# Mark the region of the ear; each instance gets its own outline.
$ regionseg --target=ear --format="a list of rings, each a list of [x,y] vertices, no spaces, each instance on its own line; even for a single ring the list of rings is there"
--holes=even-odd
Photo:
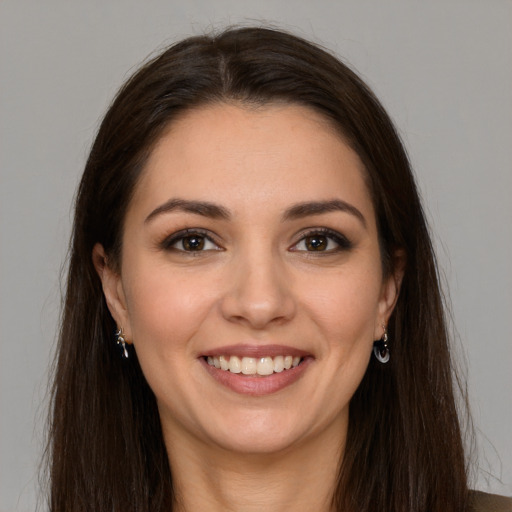
[[[383,280],[378,308],[377,321],[375,327],[374,340],[382,338],[384,327],[387,326],[389,319],[393,311],[399,296],[401,285],[405,270],[406,262],[406,256],[404,251],[400,249],[395,251],[392,257],[392,271]]]
[[[125,339],[127,343],[131,343],[132,338],[132,334],[122,281],[120,274],[114,271],[112,267],[108,265],[108,259],[102,245],[98,243],[93,247],[92,257],[94,265],[102,283],[103,292],[110,312],[118,327],[123,329]]]

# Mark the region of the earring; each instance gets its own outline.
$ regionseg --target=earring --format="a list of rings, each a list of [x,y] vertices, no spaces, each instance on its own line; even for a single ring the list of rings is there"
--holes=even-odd
[[[384,364],[388,362],[390,358],[390,353],[389,348],[387,343],[388,341],[388,336],[386,326],[383,326],[384,332],[381,339],[374,342],[373,351],[376,358],[379,362]]]
[[[120,329],[115,333],[116,339],[116,343],[122,347],[122,356],[124,359],[128,359],[129,355],[126,346],[126,342],[124,336],[124,334],[122,328],[118,328]]]

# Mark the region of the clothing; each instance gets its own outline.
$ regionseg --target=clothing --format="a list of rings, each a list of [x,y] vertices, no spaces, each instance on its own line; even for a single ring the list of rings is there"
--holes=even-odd
[[[471,499],[474,512],[512,512],[512,498],[491,494],[486,493],[479,491],[473,491],[471,494]]]

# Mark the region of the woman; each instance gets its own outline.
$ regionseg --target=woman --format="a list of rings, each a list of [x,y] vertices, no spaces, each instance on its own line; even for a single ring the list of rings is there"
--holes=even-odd
[[[408,159],[390,120],[374,96],[355,74],[326,52],[294,36],[271,30],[249,28],[227,31],[217,36],[191,38],[173,46],[138,71],[122,88],[105,117],[91,151],[78,193],[66,298],[55,379],[51,442],[51,511],[268,510],[423,511],[470,510],[476,499],[468,492],[461,431],[455,405],[448,340],[435,260]]]

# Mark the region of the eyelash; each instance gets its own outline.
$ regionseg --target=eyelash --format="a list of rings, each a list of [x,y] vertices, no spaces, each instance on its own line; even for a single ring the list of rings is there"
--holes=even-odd
[[[301,234],[301,238],[296,243],[291,246],[290,251],[295,252],[317,253],[317,255],[330,254],[350,250],[354,245],[345,236],[338,232],[327,228],[315,228]],[[199,253],[214,250],[224,250],[211,236],[208,231],[200,229],[186,229],[173,234],[165,239],[160,245],[163,250],[184,252],[193,255],[198,255]],[[324,237],[332,241],[338,246],[334,249],[320,250],[317,251],[313,250],[295,249],[301,243],[305,243],[306,239],[316,237]],[[181,248],[173,247],[174,245],[187,239],[191,239],[195,237],[215,245],[217,249],[205,249],[201,248],[197,250],[188,250]]]
[[[326,228],[315,228],[301,234],[301,238],[289,249],[293,251],[300,252],[316,253],[319,255],[331,254],[352,249],[353,245],[351,241],[347,237],[336,231]],[[301,243],[305,243],[306,239],[315,237],[316,236],[324,237],[333,241],[337,244],[337,248],[320,251],[308,251],[300,249],[293,249]]]
[[[161,248],[165,250],[172,250],[190,254],[197,254],[201,252],[205,252],[205,250],[190,250],[180,249],[172,246],[181,241],[183,242],[186,238],[191,239],[195,237],[202,239],[215,245],[218,249],[207,249],[207,251],[214,250],[223,250],[213,239],[206,230],[198,229],[186,229],[173,234],[165,239],[160,245]]]

